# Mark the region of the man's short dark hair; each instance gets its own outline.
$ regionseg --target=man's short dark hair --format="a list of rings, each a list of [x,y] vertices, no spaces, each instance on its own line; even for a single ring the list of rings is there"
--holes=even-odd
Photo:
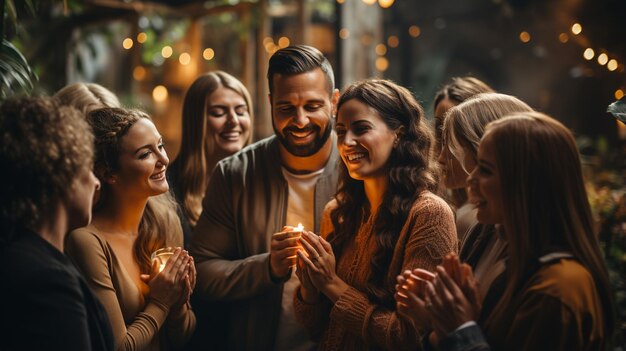
[[[276,74],[287,75],[292,75],[304,73],[312,71],[318,68],[322,70],[325,75],[329,94],[332,94],[334,87],[334,75],[333,70],[329,62],[323,54],[317,49],[313,47],[305,45],[294,45],[279,50],[269,59],[269,66],[267,76],[270,94],[273,92],[273,78]]]

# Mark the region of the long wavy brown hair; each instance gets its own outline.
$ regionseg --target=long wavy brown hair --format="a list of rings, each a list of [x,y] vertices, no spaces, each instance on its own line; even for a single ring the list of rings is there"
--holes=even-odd
[[[382,202],[374,218],[372,230],[377,242],[377,249],[371,260],[371,274],[369,278],[367,293],[370,300],[394,309],[393,286],[386,288],[385,279],[400,232],[416,199],[423,190],[435,190],[436,182],[432,168],[431,153],[432,133],[424,121],[424,110],[408,90],[388,80],[369,80],[355,83],[348,87],[339,99],[338,106],[339,114],[342,105],[351,99],[356,99],[375,110],[390,130],[402,130],[397,145],[393,148],[387,162],[388,186]],[[354,238],[370,211],[364,188],[363,181],[351,178],[344,163],[340,161],[338,190],[335,197],[339,206],[330,213],[334,231],[328,236],[336,255],[340,254],[345,244]]]
[[[94,213],[97,213],[110,194],[110,187],[105,180],[105,175],[118,169],[119,165],[120,145],[121,140],[135,123],[142,118],[151,119],[146,113],[136,110],[117,108],[102,108],[90,112],[87,116],[87,120],[92,128],[95,138],[95,153],[94,172],[101,182],[101,189],[100,198],[94,206]],[[138,236],[133,249],[135,257],[142,271],[149,272],[150,268],[150,254],[160,248],[171,246],[182,246],[182,229],[176,210],[176,203],[168,191],[163,194],[150,197],[148,201],[140,222]]]
[[[507,281],[504,294],[485,323],[488,330],[500,326],[523,285],[536,269],[539,258],[554,251],[563,251],[571,253],[579,263],[588,270],[593,279],[603,307],[606,338],[610,338],[614,329],[616,317],[607,270],[602,257],[598,240],[593,230],[593,221],[583,178],[579,153],[572,133],[558,121],[538,112],[526,112],[516,114],[490,123],[486,130],[495,148],[495,165],[500,181],[504,232],[508,243]]]

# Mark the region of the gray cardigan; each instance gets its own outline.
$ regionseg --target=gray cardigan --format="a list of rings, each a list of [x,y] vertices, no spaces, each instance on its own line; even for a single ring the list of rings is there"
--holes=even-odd
[[[224,318],[224,323],[228,323],[225,334],[216,336],[227,338],[225,343],[230,350],[272,350],[280,313],[283,283],[272,281],[269,271],[269,249],[272,234],[280,231],[285,224],[288,199],[288,185],[282,175],[279,151],[279,142],[276,137],[272,136],[249,146],[234,155],[219,162],[214,169],[203,203],[203,210],[192,237],[190,251],[196,261],[197,273],[196,295],[213,302],[229,303],[228,316]],[[324,207],[336,193],[338,150],[333,146],[330,158],[316,184],[314,216],[315,220],[315,232],[319,232],[320,221]],[[197,330],[197,334],[210,331]]]

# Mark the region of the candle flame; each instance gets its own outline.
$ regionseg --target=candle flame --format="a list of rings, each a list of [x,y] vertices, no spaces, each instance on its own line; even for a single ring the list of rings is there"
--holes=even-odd
[[[293,230],[298,231],[303,231],[304,229],[304,225],[303,227],[302,223],[298,223],[297,227]]]

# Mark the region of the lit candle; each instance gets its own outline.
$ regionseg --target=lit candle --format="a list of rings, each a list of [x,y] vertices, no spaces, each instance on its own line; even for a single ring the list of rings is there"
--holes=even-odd
[[[296,231],[302,232],[304,229],[303,225],[301,223],[297,223],[299,224],[294,228],[294,231],[298,232]]]
[[[169,259],[173,254],[174,248],[170,247],[166,247],[168,248],[163,248],[156,251],[152,253],[151,258],[152,261],[156,260],[159,265],[159,272],[160,272],[165,268],[166,264]]]

